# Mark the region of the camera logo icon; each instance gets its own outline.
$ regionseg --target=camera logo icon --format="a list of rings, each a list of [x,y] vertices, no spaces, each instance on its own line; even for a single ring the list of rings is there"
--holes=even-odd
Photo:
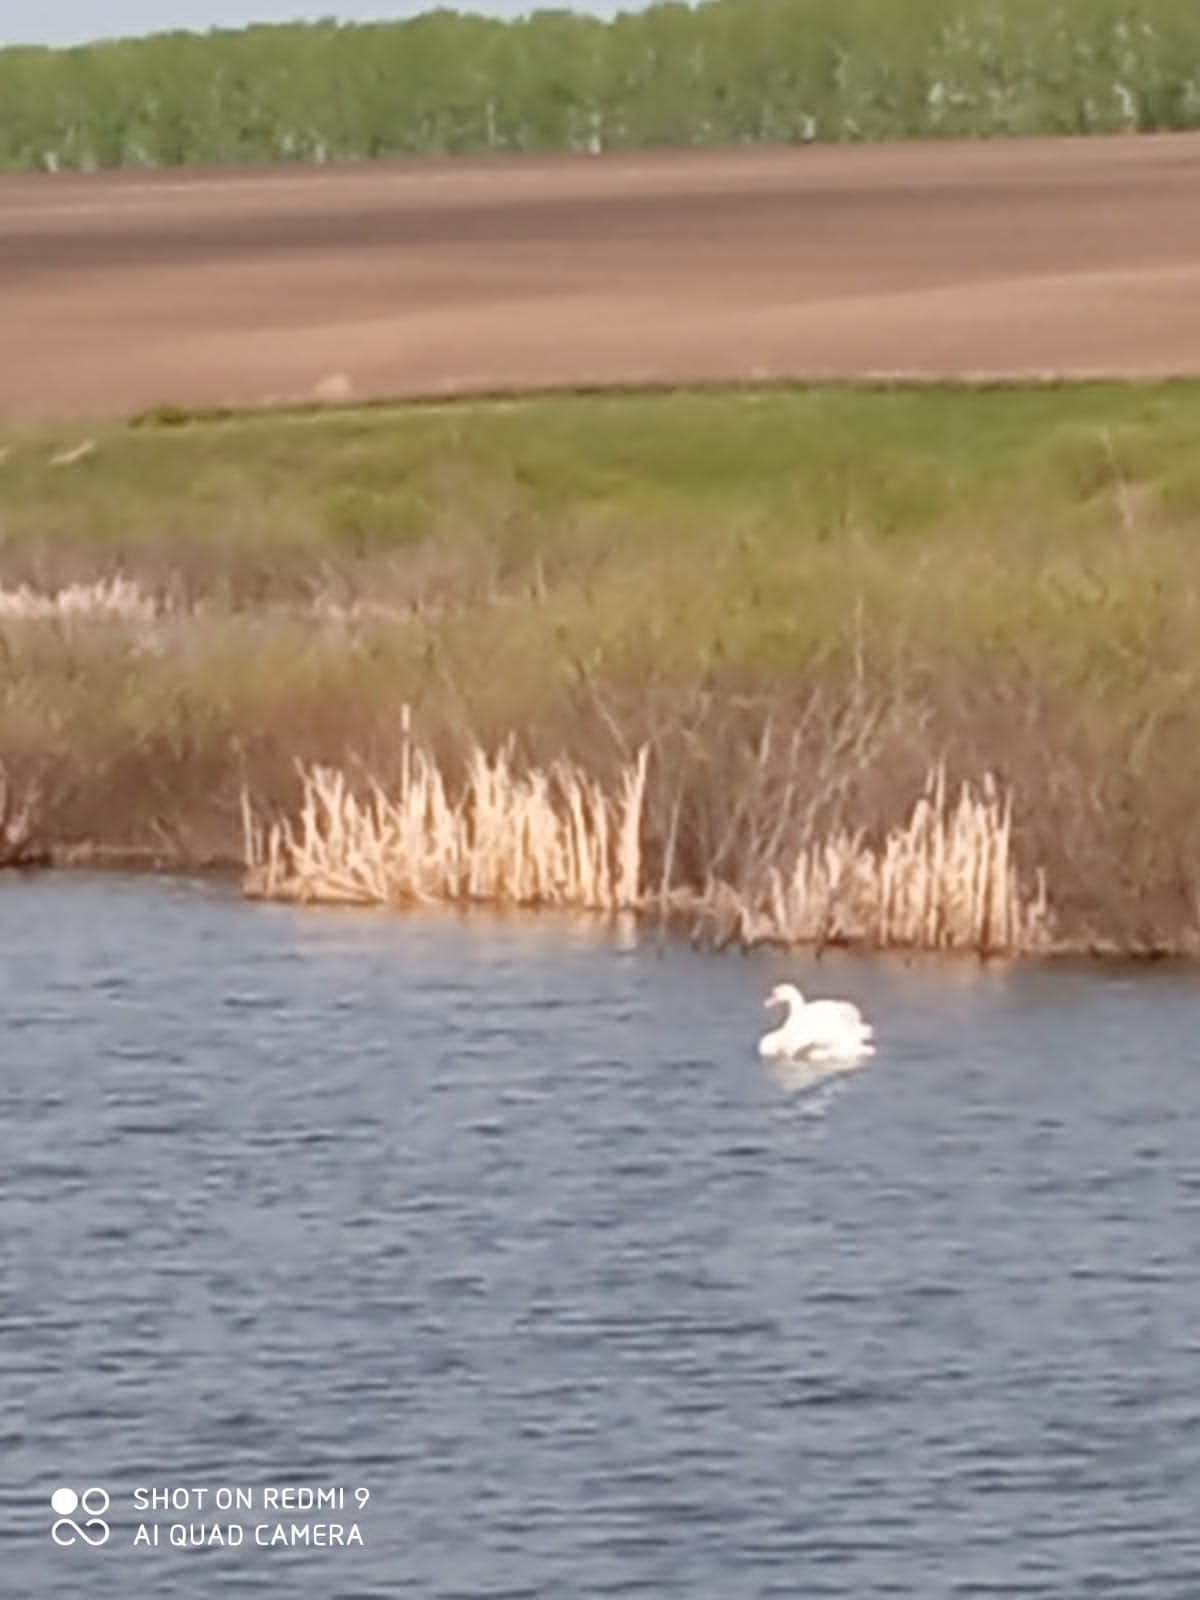
[[[111,1531],[109,1524],[104,1518],[111,1503],[109,1494],[103,1488],[92,1486],[79,1493],[69,1487],[58,1487],[49,1499],[57,1520],[52,1524],[51,1535],[55,1543],[61,1546],[71,1546],[80,1541],[94,1547],[102,1546],[108,1541]],[[82,1513],[83,1520],[76,1520],[76,1513]]]

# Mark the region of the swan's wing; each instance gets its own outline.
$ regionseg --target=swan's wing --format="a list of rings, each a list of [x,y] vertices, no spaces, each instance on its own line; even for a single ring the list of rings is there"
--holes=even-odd
[[[813,1003],[807,1010],[812,1014],[807,1018],[811,1031],[811,1043],[814,1048],[836,1054],[861,1051],[866,1043],[873,1037],[873,1029],[865,1023],[857,1006],[849,1002],[832,1000]]]
[[[819,1030],[822,1034],[833,1031],[842,1032],[859,1030],[864,1026],[863,1019],[858,1007],[851,1002],[836,1000],[825,1000],[810,1003],[805,1009],[805,1018],[815,1032]]]

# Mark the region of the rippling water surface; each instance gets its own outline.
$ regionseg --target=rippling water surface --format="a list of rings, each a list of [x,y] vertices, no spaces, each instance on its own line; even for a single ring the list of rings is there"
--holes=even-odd
[[[1200,1590],[1200,982],[1195,975],[715,957],[558,923],[307,913],[248,906],[213,886],[68,878],[1,884],[3,1063],[0,1069],[0,1519],[5,1591],[25,1600],[269,1593],[317,1600],[639,1596],[718,1600],[981,1596],[1195,1600]],[[859,1000],[878,1028],[880,1054],[864,1069],[818,1085],[783,1082],[755,1058],[763,993],[781,976]],[[105,1545],[55,1544],[51,1491],[96,1486],[111,1496]],[[294,1484],[346,1489],[342,1512],[264,1512],[264,1489]],[[256,1527],[357,1525],[361,1546],[258,1546]],[[207,1487],[202,1510],[138,1512],[135,1490]],[[168,1528],[244,1528],[241,1546],[172,1549]],[[246,1488],[251,1509],[217,1512],[216,1487]],[[133,1544],[141,1523],[162,1542]]]

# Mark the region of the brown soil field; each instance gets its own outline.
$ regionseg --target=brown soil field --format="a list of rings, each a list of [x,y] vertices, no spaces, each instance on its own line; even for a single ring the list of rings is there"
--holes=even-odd
[[[1200,136],[668,153],[623,156],[0,178],[0,421],[126,413],[158,405],[250,405],[322,397],[414,396],[598,385],[782,379],[1083,377],[1200,374]]]

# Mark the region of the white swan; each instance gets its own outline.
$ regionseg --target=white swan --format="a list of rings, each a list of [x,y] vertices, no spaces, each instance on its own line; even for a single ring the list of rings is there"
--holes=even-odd
[[[759,1055],[769,1059],[854,1060],[874,1054],[873,1028],[865,1022],[857,1006],[847,1001],[823,1000],[808,1002],[794,985],[786,983],[775,987],[765,1002],[766,1008],[782,1005],[788,1006],[788,1015],[781,1026],[763,1036],[759,1043]]]

